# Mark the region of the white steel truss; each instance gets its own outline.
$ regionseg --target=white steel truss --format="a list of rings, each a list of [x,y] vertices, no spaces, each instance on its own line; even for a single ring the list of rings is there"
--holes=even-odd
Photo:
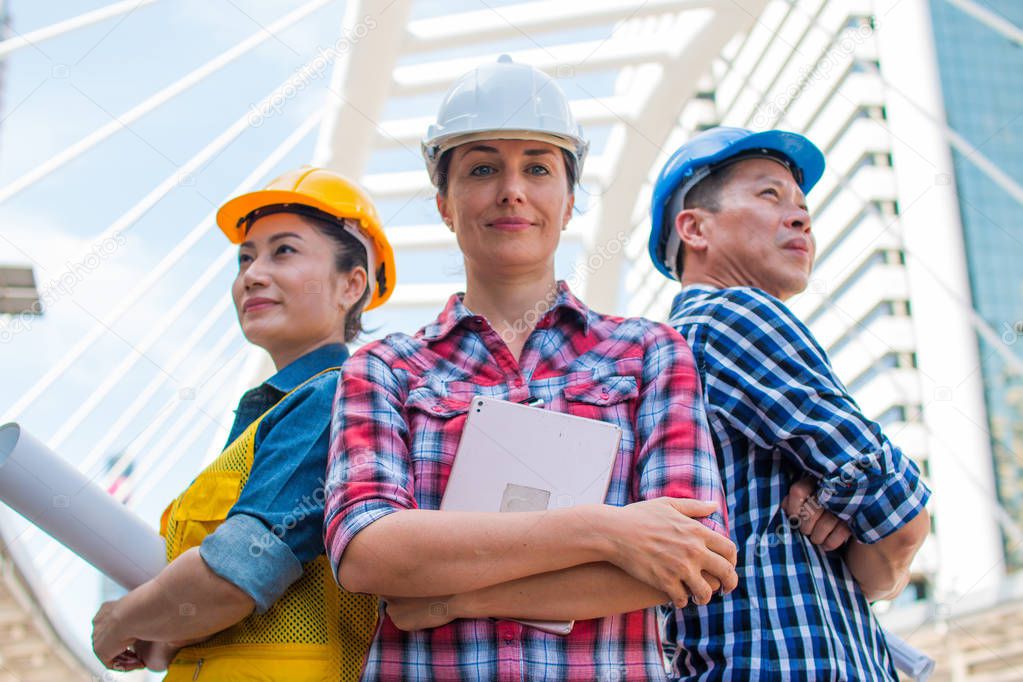
[[[663,318],[667,288],[646,262],[645,238],[650,180],[673,147],[702,127],[722,122],[764,127],[753,116],[780,97],[796,71],[796,60],[770,74],[736,66],[750,55],[763,55],[766,23],[810,41],[811,23],[826,24],[830,35],[816,46],[822,54],[854,11],[823,0],[812,22],[800,16],[793,3],[767,0],[592,0],[577,2],[480,3],[467,11],[431,16],[414,0],[349,0],[332,44],[308,47],[302,67],[247,109],[232,102],[233,123],[140,198],[126,198],[124,213],[91,239],[98,242],[129,229],[241,138],[261,150],[262,162],[237,171],[237,178],[212,203],[261,185],[303,144],[313,143],[310,161],[359,179],[378,201],[398,257],[398,286],[383,314],[395,328],[412,331],[462,285],[458,273],[416,264],[418,260],[458,260],[453,237],[432,213],[402,213],[411,206],[430,203],[433,192],[419,157],[419,142],[444,90],[462,73],[503,53],[548,72],[564,85],[578,120],[599,139],[583,175],[576,203],[586,200],[562,242],[576,257],[569,279],[592,307],[615,314],[642,312]],[[261,356],[245,348],[222,287],[234,249],[202,250],[203,240],[214,230],[212,213],[192,218],[194,223],[92,326],[81,333],[57,362],[5,409],[0,422],[23,419],[58,392],[79,390],[63,419],[35,433],[103,485],[123,478],[118,496],[133,508],[173,493],[162,488],[166,476],[197,451],[209,456],[224,436],[223,421],[241,387],[272,371],[267,361],[253,374]],[[233,65],[241,65],[280,32],[315,21],[321,9],[340,6],[338,0],[305,1],[183,76],[141,97],[136,105],[0,187],[0,204],[13,202],[87,155],[102,154],[110,139]],[[87,651],[64,635],[67,623],[37,579],[17,590],[0,586],[0,628],[11,626],[20,638],[67,646],[43,661],[31,644],[13,648],[0,636],[0,681],[6,668],[21,679],[67,679],[98,666]],[[43,576],[56,597],[87,574],[78,560],[30,530],[6,538],[13,546],[0,553],[4,575]],[[99,351],[103,344],[121,339],[113,328],[175,277],[178,298],[158,320],[114,360]],[[154,4],[155,0],[122,2],[0,42],[0,56]],[[813,129],[823,139],[838,139],[828,157],[842,160],[841,134],[828,128],[829,113],[799,109],[815,90],[828,85],[811,80],[766,123]],[[253,115],[293,106],[297,90],[316,91],[320,104],[282,139],[254,135]],[[991,179],[1020,200],[1020,185],[935,118],[949,144],[971,157]],[[870,88],[885,86],[879,73],[861,73],[838,86],[861,90],[834,99],[833,120],[850,114],[840,108],[853,100],[870,102]],[[968,0],[946,0],[1011,41],[1019,42],[1020,30]],[[822,181],[838,194],[866,192],[852,167]],[[89,391],[78,388],[69,375],[103,357]],[[119,386],[141,385],[133,401],[115,400]],[[188,262],[203,265],[185,279],[179,269]],[[329,65],[332,75],[318,84],[318,73]],[[176,340],[169,353],[160,343],[168,337]],[[749,114],[741,120],[728,120],[740,110]],[[995,333],[976,318],[981,333]],[[10,520],[0,513],[0,530]]]

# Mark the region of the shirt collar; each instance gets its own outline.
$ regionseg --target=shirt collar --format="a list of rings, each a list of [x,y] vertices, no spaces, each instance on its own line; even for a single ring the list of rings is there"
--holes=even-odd
[[[475,319],[477,316],[465,306],[463,300],[464,292],[458,292],[451,296],[439,316],[421,331],[423,339],[430,342],[441,340],[466,321]],[[566,282],[559,279],[554,301],[546,315],[544,310],[539,310],[538,323],[548,317],[552,320],[555,313],[569,314],[576,318],[582,326],[584,333],[588,333],[590,309],[572,294]]]
[[[683,286],[681,290],[674,298],[671,307],[669,319],[674,319],[681,311],[681,309],[687,300],[699,295],[713,292],[719,290],[719,288],[709,284],[701,283],[695,283]]]
[[[330,368],[341,366],[350,354],[345,344],[331,343],[320,347],[309,352],[290,363],[267,380],[266,384],[282,392],[286,393],[291,391],[316,374]]]

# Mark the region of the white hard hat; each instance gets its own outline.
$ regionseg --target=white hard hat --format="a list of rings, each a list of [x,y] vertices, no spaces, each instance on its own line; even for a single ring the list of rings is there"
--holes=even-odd
[[[461,76],[447,93],[440,107],[436,123],[430,125],[422,144],[422,151],[432,183],[437,184],[436,170],[439,159],[445,151],[471,140],[490,139],[524,139],[548,142],[569,151],[576,158],[578,175],[580,176],[589,145],[572,116],[568,100],[561,88],[547,75],[532,66],[514,63],[508,55],[501,55],[495,63],[485,64]]]

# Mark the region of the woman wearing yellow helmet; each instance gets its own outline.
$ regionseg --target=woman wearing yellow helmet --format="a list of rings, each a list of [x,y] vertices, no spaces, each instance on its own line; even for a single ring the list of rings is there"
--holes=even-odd
[[[217,223],[233,243],[239,244],[239,269],[231,291],[245,338],[269,352],[278,373],[242,397],[226,448],[165,511],[161,524],[170,563],[159,576],[116,601],[102,605],[94,620],[93,647],[107,668],[168,668],[167,680],[357,680],[376,626],[376,598],[345,593],[336,586],[322,543],[324,481],[332,403],[339,367],[349,356],[346,346],[361,330],[361,311],[379,306],[390,296],[394,283],[393,254],[371,201],[358,187],[331,171],[306,167],[274,179],[266,189],[232,199],[219,210]]]

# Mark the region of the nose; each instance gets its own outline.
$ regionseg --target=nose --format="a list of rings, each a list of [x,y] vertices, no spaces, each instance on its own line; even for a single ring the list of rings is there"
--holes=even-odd
[[[786,219],[785,224],[790,228],[804,232],[810,232],[811,226],[811,220],[808,211],[805,207],[795,206]]]
[[[264,258],[260,256],[255,256],[249,263],[242,276],[242,282],[246,291],[256,287],[264,287],[268,285],[269,281],[269,273],[267,265]]]
[[[503,205],[516,204],[521,204],[525,203],[525,188],[523,179],[518,174],[509,172],[503,174],[502,180],[499,192],[499,203]]]

